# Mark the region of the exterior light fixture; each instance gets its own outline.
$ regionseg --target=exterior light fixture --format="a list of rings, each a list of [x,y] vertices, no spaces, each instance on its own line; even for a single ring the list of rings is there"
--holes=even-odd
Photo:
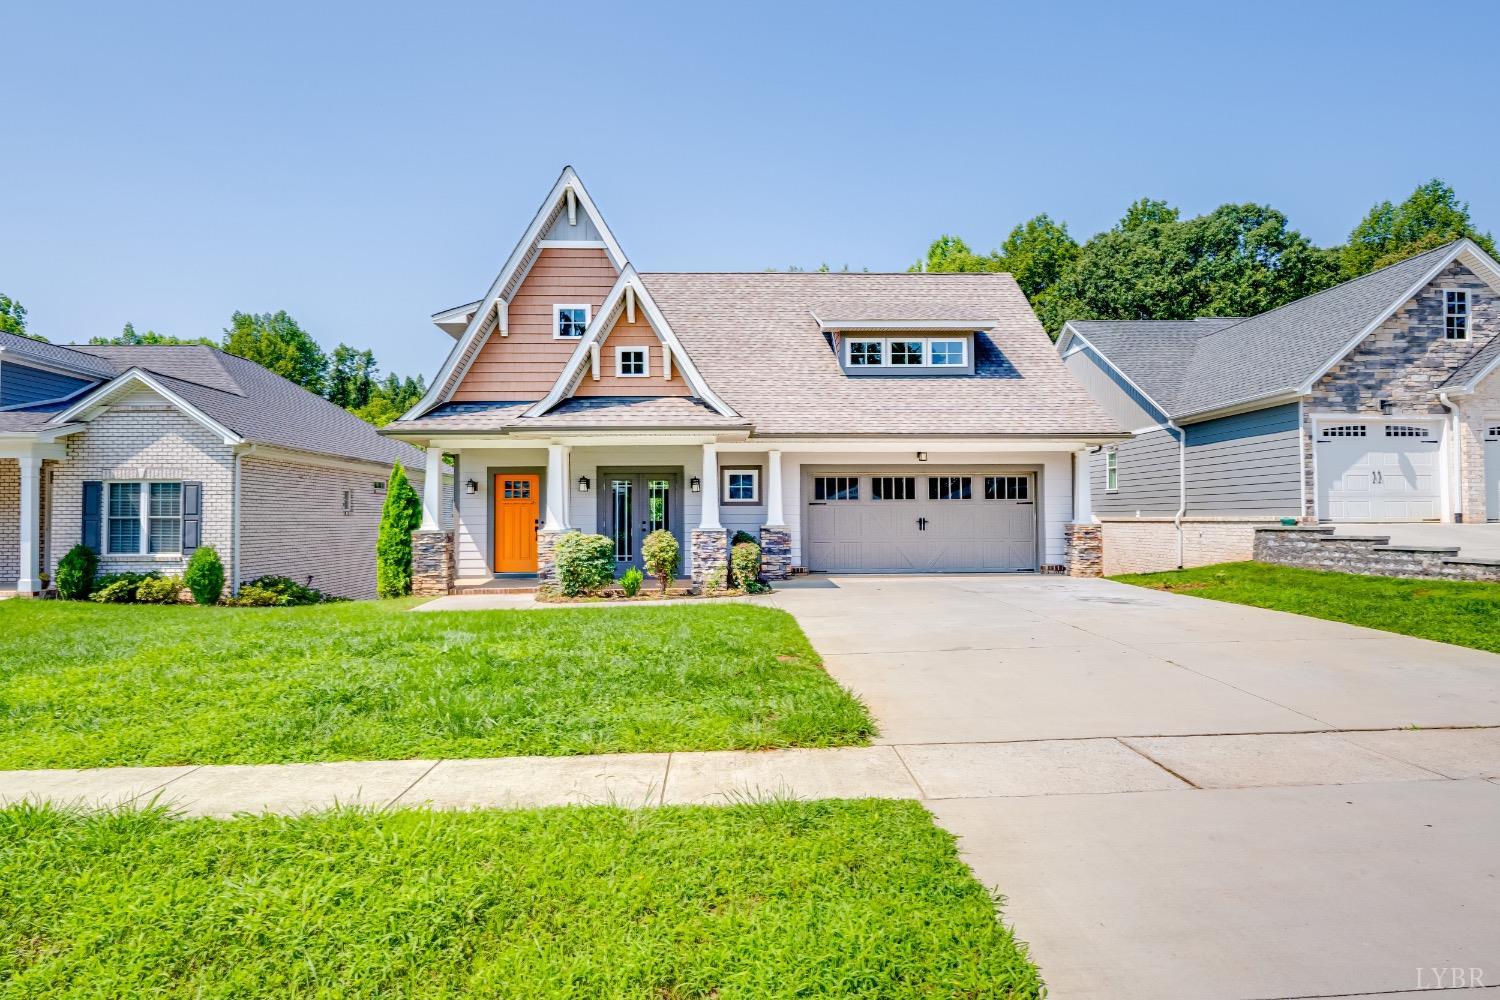
[[[691,477],[689,484],[689,489],[691,493],[701,493],[701,480],[697,477]]]
[[[577,488],[579,493],[588,493],[591,485],[590,479],[586,476],[580,476],[577,482]]]
[[[925,462],[928,460],[928,456],[927,452],[923,451],[919,451],[917,454],[917,461],[921,462]]]
[[[465,487],[465,492],[469,495],[473,495],[477,494],[478,484],[473,478],[466,480]]]

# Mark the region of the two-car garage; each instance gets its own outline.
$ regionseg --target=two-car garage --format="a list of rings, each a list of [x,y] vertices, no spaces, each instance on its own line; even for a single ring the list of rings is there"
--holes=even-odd
[[[1012,468],[830,467],[805,469],[802,486],[805,503],[805,558],[810,571],[851,573],[1033,571],[1039,567],[1036,470]]]

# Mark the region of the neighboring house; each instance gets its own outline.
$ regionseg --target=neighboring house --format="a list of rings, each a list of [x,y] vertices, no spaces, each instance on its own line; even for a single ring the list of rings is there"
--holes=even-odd
[[[80,541],[99,552],[101,572],[156,570],[176,575],[196,546],[213,545],[234,585],[264,575],[286,575],[338,596],[374,597],[374,547],[387,476],[394,461],[413,464],[420,484],[422,455],[407,445],[379,436],[371,425],[254,363],[202,346],[61,347],[0,333],[0,586],[29,594],[38,591],[40,571],[54,572],[59,558]]]
[[[618,569],[640,564],[643,535],[663,527],[679,536],[686,570],[697,578],[723,562],[729,531],[759,533],[772,576],[797,568],[833,571],[1028,571],[1065,562],[1065,524],[1075,517],[1072,458],[1088,446],[1125,438],[1121,430],[1063,366],[1015,282],[1009,274],[637,273],[572,169],[565,169],[483,298],[436,314],[433,322],[457,340],[422,402],[382,432],[427,448],[429,469],[455,456],[458,510],[453,554],[460,583],[484,583],[498,575],[551,573],[550,545],[566,529],[601,533],[613,539]],[[449,586],[447,537],[434,530],[436,495],[428,490],[428,530],[420,540],[433,590]]]
[[[1209,318],[1182,322],[1076,321],[1066,324],[1057,346],[1066,363],[1118,421],[1137,433],[1132,441],[1098,450],[1092,457],[1095,513],[1103,523],[1106,572],[1149,570],[1249,558],[1254,526],[1286,517],[1305,521],[1482,521],[1500,518],[1500,350],[1500,265],[1470,240],[1460,240],[1252,318]]]

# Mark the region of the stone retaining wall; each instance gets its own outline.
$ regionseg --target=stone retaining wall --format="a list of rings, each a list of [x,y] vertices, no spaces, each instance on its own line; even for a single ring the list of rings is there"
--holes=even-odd
[[[445,596],[451,591],[454,577],[453,546],[453,537],[450,532],[442,530],[417,530],[412,533],[412,593],[419,596]]]
[[[1254,547],[1255,561],[1308,569],[1390,577],[1446,579],[1500,583],[1500,560],[1462,559],[1457,548],[1392,546],[1388,535],[1335,535],[1332,527],[1264,527],[1256,531]]]

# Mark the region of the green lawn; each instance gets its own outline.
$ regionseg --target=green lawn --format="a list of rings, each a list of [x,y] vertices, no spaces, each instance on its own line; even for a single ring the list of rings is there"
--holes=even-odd
[[[782,611],[740,604],[409,614],[410,602],[354,603],[283,609],[121,606],[14,600],[0,603],[0,769],[196,763],[249,763],[849,745],[867,743],[875,728],[865,708],[829,677],[795,621]]]
[[[0,810],[0,983],[14,996],[372,997],[627,997],[645,1000],[763,997],[1037,997],[1040,982],[1022,947],[997,920],[992,899],[957,858],[952,841],[914,802],[859,800],[626,810],[608,807],[478,812],[338,812],[301,816],[179,821],[154,810],[83,815],[24,805]]]
[[[1500,653],[1500,584],[1388,578],[1315,571],[1251,562],[1245,562],[1160,573],[1117,576],[1119,582],[1217,600],[1285,611]]]

